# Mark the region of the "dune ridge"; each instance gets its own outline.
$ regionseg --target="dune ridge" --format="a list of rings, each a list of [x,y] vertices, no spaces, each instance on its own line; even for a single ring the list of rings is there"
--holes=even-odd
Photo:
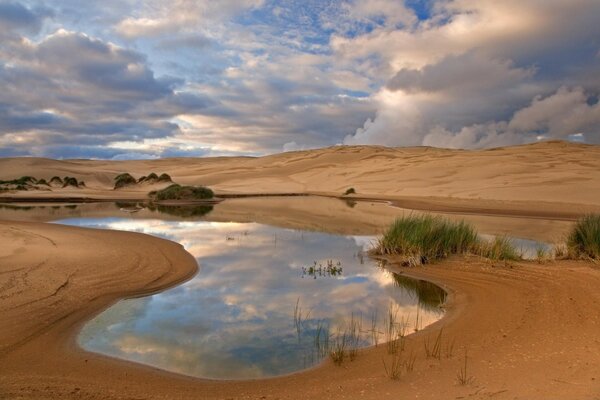
[[[134,161],[75,160],[54,160],[38,158],[0,158],[0,179],[8,179],[24,175],[40,177],[72,175],[86,182],[88,188],[45,192],[28,192],[2,193],[1,197],[37,197],[76,196],[94,198],[144,198],[146,188],[128,188],[112,191],[113,179],[117,173],[128,172],[137,178],[151,171],[160,170],[170,174],[175,182],[187,185],[205,185],[222,194],[242,193],[308,193],[339,196],[350,187],[356,188],[357,196],[376,198],[399,199],[414,197],[477,201],[543,202],[595,208],[600,207],[600,146],[557,141],[549,141],[526,145],[482,150],[455,150],[424,147],[402,148],[389,148],[378,146],[339,146],[321,149],[284,153],[255,158],[247,157],[180,158]]]

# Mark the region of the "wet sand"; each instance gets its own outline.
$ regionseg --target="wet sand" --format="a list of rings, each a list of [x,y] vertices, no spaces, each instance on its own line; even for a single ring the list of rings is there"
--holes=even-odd
[[[594,399],[600,395],[600,291],[600,270],[587,263],[563,262],[545,264],[521,263],[508,266],[483,262],[478,258],[450,260],[423,268],[404,270],[408,274],[436,282],[450,291],[446,315],[441,321],[407,338],[406,354],[416,354],[415,369],[394,382],[385,375],[381,358],[386,357],[385,345],[362,351],[357,360],[336,367],[328,360],[317,368],[284,377],[258,381],[229,382],[194,379],[83,351],[74,343],[78,330],[85,321],[120,298],[150,293],[176,284],[190,277],[196,271],[196,262],[178,244],[135,233],[111,232],[38,223],[0,223],[0,235],[5,244],[0,253],[0,276],[3,282],[0,321],[1,364],[0,394],[2,398],[92,398],[96,399],[169,398],[261,399],[354,398],[418,398],[437,399],[460,398],[531,399]],[[444,343],[454,341],[453,355],[438,360],[425,358],[424,341],[435,337],[442,327]],[[464,387],[457,383],[457,375],[463,361],[465,346],[468,350],[468,374],[474,380]]]

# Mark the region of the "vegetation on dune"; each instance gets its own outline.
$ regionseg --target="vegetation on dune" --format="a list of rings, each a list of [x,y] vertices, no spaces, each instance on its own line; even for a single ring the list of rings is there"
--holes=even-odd
[[[24,176],[19,178],[11,180],[6,181],[2,180],[0,180],[0,184],[15,185],[24,185],[33,184],[37,183],[37,179],[33,177],[29,176]]]
[[[355,194],[356,194],[356,192],[354,188],[353,187],[348,189],[347,189],[344,194],[344,195]]]
[[[79,187],[79,184],[76,178],[66,176],[68,177],[64,177],[63,182],[63,188],[69,186],[75,187]]]
[[[171,182],[172,180],[169,174],[163,173],[158,177],[158,181],[161,182]]]
[[[600,260],[600,214],[589,214],[579,219],[567,237],[567,251],[570,258],[580,258],[596,260]]]
[[[149,194],[157,201],[172,200],[199,200],[212,199],[214,196],[214,192],[208,188],[200,186],[182,186],[178,184],[173,184],[166,188],[158,191],[154,191]]]
[[[63,179],[57,176],[53,176],[50,180],[50,184],[53,185],[58,185],[62,186],[63,184]]]
[[[68,177],[61,178],[57,176],[52,177],[49,182],[44,178],[39,179],[29,176],[24,176],[19,178],[10,180],[0,180],[0,188],[5,191],[10,190],[25,190],[23,191],[40,189],[47,190],[47,188],[42,188],[42,186],[47,186],[64,187],[71,186],[76,187],[85,186],[84,181],[78,182],[76,178]]]
[[[384,255],[402,255],[405,259],[405,265],[421,265],[435,260],[444,258],[452,254],[462,254],[467,253],[476,254],[496,260],[515,260],[521,258],[507,238],[497,238],[490,242],[482,240],[474,228],[469,224],[463,221],[455,222],[442,218],[426,214],[424,215],[412,215],[399,218],[392,224],[380,239],[374,251],[375,254]]]
[[[114,179],[115,182],[114,189],[117,189],[122,188],[126,186],[132,185],[137,183],[136,179],[128,173],[124,173],[117,175]]]

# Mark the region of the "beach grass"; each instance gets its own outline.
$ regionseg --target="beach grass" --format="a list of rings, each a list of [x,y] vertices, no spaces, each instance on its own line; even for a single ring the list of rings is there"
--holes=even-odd
[[[404,216],[396,219],[379,240],[374,250],[375,255],[402,255],[406,260],[406,264],[412,266],[424,264],[456,254],[476,254],[494,260],[517,260],[521,258],[518,252],[507,237],[499,237],[489,241],[482,239],[472,225],[462,221],[456,222],[437,216],[425,214]]]
[[[567,238],[567,251],[570,258],[600,260],[600,214],[589,214],[578,219],[575,225],[572,229]]]

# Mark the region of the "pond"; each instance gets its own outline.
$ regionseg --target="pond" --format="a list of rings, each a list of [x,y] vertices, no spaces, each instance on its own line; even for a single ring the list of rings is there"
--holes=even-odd
[[[386,316],[391,308],[396,315],[396,324],[403,323],[406,334],[424,327],[441,318],[445,293],[434,285],[413,280],[380,268],[363,254],[374,238],[363,236],[346,236],[281,228],[255,223],[228,223],[197,221],[134,220],[126,218],[80,218],[57,221],[64,224],[141,232],[180,242],[198,260],[199,272],[193,279],[179,286],[152,296],[120,301],[85,325],[79,337],[79,343],[85,349],[192,376],[217,379],[243,379],[268,377],[291,373],[314,365],[326,357],[338,340],[354,340],[353,346],[362,347],[385,341]]]
[[[99,204],[27,206],[1,206],[2,218],[41,220],[71,225],[141,232],[179,242],[196,258],[199,268],[197,275],[186,283],[152,296],[120,301],[86,324],[79,336],[79,344],[85,349],[187,375],[215,379],[251,379],[283,375],[315,366],[343,341],[348,349],[380,344],[389,339],[390,311],[397,334],[407,334],[423,328],[442,317],[445,293],[435,285],[390,272],[368,258],[365,253],[383,227],[400,211],[379,203],[360,202],[351,207],[335,199],[305,198],[226,201],[214,207],[151,207],[128,204]],[[518,242],[525,253],[531,253],[544,242],[526,239]],[[540,226],[536,232],[547,232],[549,227],[563,228],[559,221],[533,221]],[[475,223],[493,226],[510,227],[500,219],[486,218]]]

